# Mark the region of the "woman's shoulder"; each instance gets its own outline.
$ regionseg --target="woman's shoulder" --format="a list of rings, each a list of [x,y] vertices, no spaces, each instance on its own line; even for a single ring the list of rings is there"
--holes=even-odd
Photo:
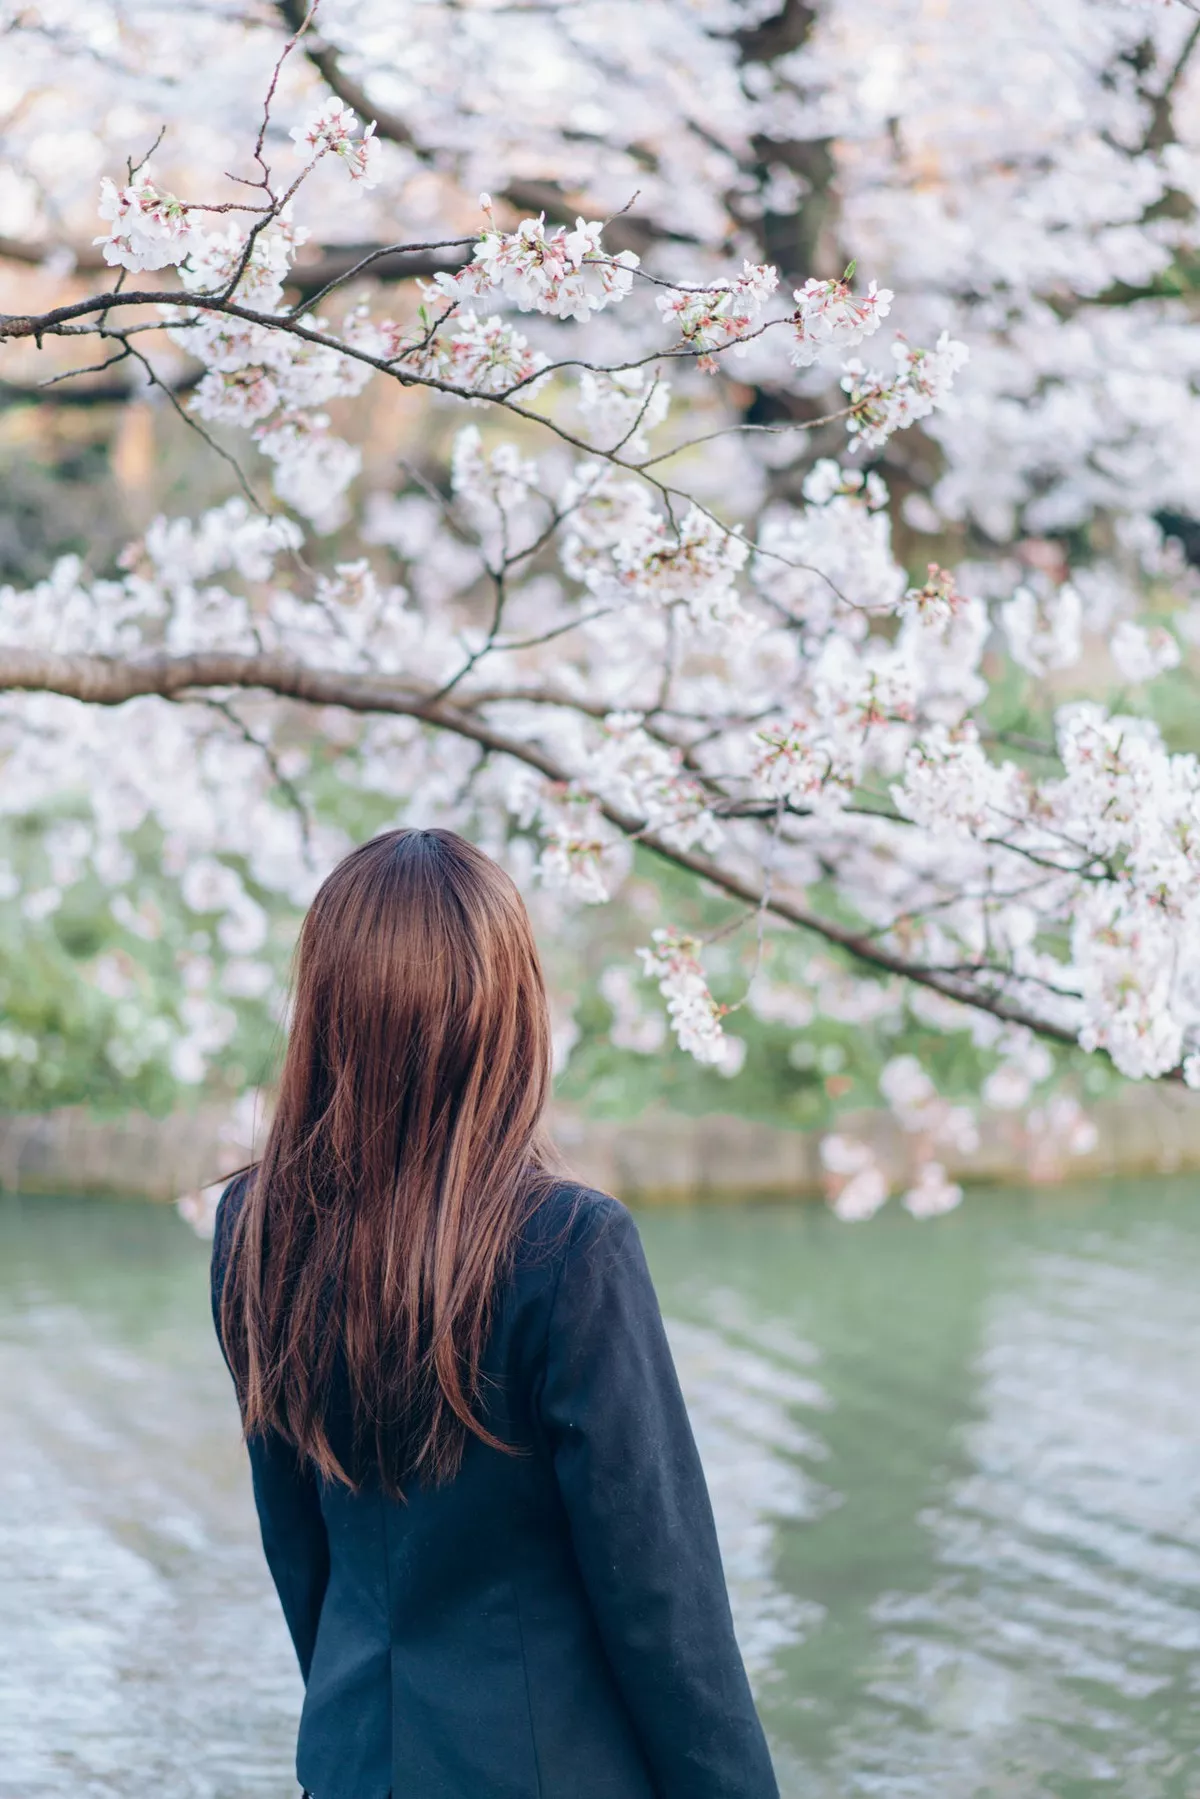
[[[214,1284],[222,1281],[228,1261],[235,1227],[246,1198],[255,1170],[254,1165],[238,1171],[227,1184],[216,1207],[212,1243],[212,1267]]]
[[[523,1227],[518,1248],[518,1264],[532,1265],[560,1264],[570,1257],[599,1243],[623,1241],[635,1229],[631,1214],[623,1203],[609,1194],[572,1179],[555,1179],[539,1195]]]

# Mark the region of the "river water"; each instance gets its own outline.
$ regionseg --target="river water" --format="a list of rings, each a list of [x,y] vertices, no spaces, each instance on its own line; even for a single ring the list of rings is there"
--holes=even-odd
[[[1200,1183],[1179,1181],[1072,1192],[971,1197],[958,1214],[920,1226],[900,1215],[846,1227],[813,1207],[659,1212],[640,1217],[712,1487],[740,1633],[788,1799],[1030,1799],[1200,1799]],[[290,1769],[300,1683],[259,1555],[230,1391],[210,1334],[205,1248],[171,1212],[130,1203],[0,1200],[0,1797],[13,1799],[295,1799]]]

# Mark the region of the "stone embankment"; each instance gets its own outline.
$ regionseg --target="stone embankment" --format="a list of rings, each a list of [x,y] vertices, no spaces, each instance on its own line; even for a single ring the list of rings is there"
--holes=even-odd
[[[802,1200],[821,1197],[823,1189],[818,1134],[794,1132],[729,1116],[694,1117],[654,1110],[626,1122],[591,1119],[561,1108],[554,1115],[555,1136],[579,1177],[634,1201],[670,1203],[701,1199],[770,1198]],[[252,1146],[229,1115],[209,1109],[157,1119],[135,1113],[107,1119],[70,1108],[49,1114],[0,1116],[0,1190],[116,1194],[168,1200],[209,1187],[247,1158]],[[1200,1101],[1182,1089],[1130,1088],[1090,1109],[1097,1141],[1085,1155],[1073,1155],[1050,1128],[1030,1130],[1016,1114],[984,1115],[977,1147],[968,1153],[940,1153],[949,1177],[967,1183],[1037,1184],[1200,1169]],[[894,1190],[903,1190],[911,1178],[917,1147],[889,1114],[866,1112],[842,1117],[837,1129],[869,1143]]]

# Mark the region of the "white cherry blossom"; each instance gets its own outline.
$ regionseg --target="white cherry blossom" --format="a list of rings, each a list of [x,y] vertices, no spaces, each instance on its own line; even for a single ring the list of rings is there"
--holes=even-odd
[[[846,362],[842,386],[853,412],[848,427],[858,448],[880,449],[895,432],[929,416],[949,398],[957,374],[969,358],[969,347],[943,330],[933,350],[917,349],[898,337],[892,346],[892,357],[897,366],[895,375],[869,370],[857,358]]]
[[[1029,585],[1020,586],[1001,610],[1001,621],[1013,659],[1031,674],[1038,676],[1074,666],[1082,653],[1083,608],[1078,589],[1068,582],[1041,599]]]
[[[696,939],[671,927],[661,927],[652,932],[652,946],[638,951],[646,975],[656,981],[665,1000],[669,1019],[681,1047],[702,1063],[720,1064],[727,1054],[720,1008],[709,991],[700,958],[701,947]]]
[[[795,294],[794,339],[790,352],[791,362],[798,367],[806,367],[821,359],[829,348],[848,348],[874,334],[890,311],[894,295],[888,288],[879,289],[877,281],[871,280],[865,294],[857,296],[852,292],[849,275],[841,280],[820,281],[811,277]]]
[[[369,189],[377,185],[380,178],[379,168],[380,144],[375,135],[376,124],[372,121],[357,138],[358,120],[353,110],[337,97],[320,100],[302,124],[294,127],[289,134],[300,150],[314,156],[332,154],[344,162],[352,179]]]
[[[890,1193],[887,1178],[868,1145],[839,1133],[834,1133],[822,1138],[819,1155],[826,1173],[830,1203],[835,1214],[844,1222],[863,1222],[874,1216],[886,1201]]]
[[[535,311],[557,318],[585,322],[591,315],[628,296],[639,258],[626,249],[611,257],[601,245],[602,225],[579,218],[573,231],[561,226],[547,232],[544,215],[524,220],[514,233],[488,229],[475,245],[472,262],[457,276],[439,275],[435,282],[442,296],[455,301],[471,296],[500,293],[524,311]]]
[[[105,263],[132,271],[156,270],[178,264],[190,254],[197,232],[188,208],[172,194],[159,190],[152,180],[149,167],[144,167],[137,178],[120,188],[107,176],[101,178],[99,214],[111,224],[108,233],[95,237],[93,243],[102,246]]]
[[[1182,549],[1200,512],[1200,355],[1186,291],[1200,194],[1197,70],[1187,9],[1092,0],[928,8],[903,0],[827,0],[781,48],[752,7],[682,9],[654,0],[601,45],[586,6],[524,13],[519,51],[503,10],[329,0],[316,61],[302,38],[283,63],[256,159],[271,18],[97,0],[88,17],[112,53],[101,85],[82,39],[19,19],[4,41],[25,101],[8,116],[3,194],[24,310],[88,294],[96,169],[132,168],[100,188],[105,267],[162,270],[170,305],[129,314],[114,302],[78,318],[146,361],[223,450],[264,455],[273,493],[151,523],[114,566],[74,555],[0,593],[0,819],[76,807],[87,837],[48,837],[47,867],[8,899],[33,927],[59,916],[77,879],[100,880],[129,951],[170,938],[167,898],[144,891],[133,847],[161,832],[163,888],[199,939],[177,971],[185,1012],[149,1019],[107,963],[94,978],[137,1015],[113,1029],[114,1067],[157,1056],[194,1082],[222,1055],[232,1009],[275,981],[265,923],[271,895],[299,905],[347,841],[326,808],[331,778],[389,817],[456,823],[507,859],[553,926],[571,906],[634,894],[633,856],[682,867],[764,941],[747,1015],[799,1032],[814,1022],[964,1034],[985,1104],[1052,1118],[1033,1029],[1108,1056],[1125,1077],[1200,1080],[1200,761],[1155,723],[1154,708],[1194,672],[1200,585]],[[681,1044],[727,1074],[742,1054],[703,973],[734,994],[723,945],[664,930],[645,954]],[[969,1144],[973,1111],[900,1050],[886,1061],[880,1093],[911,1138],[919,1169],[904,1203],[928,1215],[956,1194],[936,1160]],[[861,1144],[826,1158],[835,1209],[866,1217],[888,1188]],[[616,1031],[648,1042],[664,1016],[633,980],[604,980]],[[78,344],[53,332],[4,344],[28,392]],[[426,276],[319,291],[372,243]],[[251,662],[246,685],[153,686],[170,658],[211,658],[214,677]],[[402,466],[380,468],[371,423],[393,402],[410,411]],[[828,943],[793,981],[769,968],[774,932]],[[167,119],[154,170],[129,162]],[[479,183],[504,196],[472,232]],[[78,700],[129,677],[123,705]],[[165,87],[160,72],[214,71]],[[905,333],[880,351],[882,320]]]
[[[915,1183],[902,1195],[901,1204],[914,1218],[923,1219],[941,1215],[954,1209],[961,1203],[963,1196],[962,1186],[948,1179],[944,1168],[940,1163],[931,1160],[922,1167]]]
[[[1111,654],[1120,673],[1128,681],[1139,684],[1155,679],[1158,675],[1179,665],[1181,654],[1177,640],[1166,627],[1141,625],[1131,620],[1124,620],[1116,627],[1110,639]]]

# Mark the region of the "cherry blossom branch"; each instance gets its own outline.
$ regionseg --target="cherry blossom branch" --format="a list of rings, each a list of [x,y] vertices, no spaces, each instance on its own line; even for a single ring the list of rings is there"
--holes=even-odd
[[[129,663],[91,655],[63,655],[0,646],[0,691],[54,693],[89,704],[116,707],[135,697],[154,695],[168,700],[203,699],[203,689],[258,689],[310,705],[339,707],[356,713],[410,717],[521,763],[564,788],[572,779],[571,771],[535,745],[505,733],[457,707],[431,699],[415,685],[397,680],[314,668],[284,657],[211,652],[174,656],[156,653]],[[977,985],[965,972],[923,965],[871,941],[860,932],[820,916],[786,895],[720,865],[710,856],[678,847],[636,818],[605,801],[597,801],[599,811],[623,836],[640,842],[661,859],[698,877],[712,888],[758,912],[759,908],[836,946],[866,967],[900,977],[1064,1045],[1076,1043],[1075,1032]]]

